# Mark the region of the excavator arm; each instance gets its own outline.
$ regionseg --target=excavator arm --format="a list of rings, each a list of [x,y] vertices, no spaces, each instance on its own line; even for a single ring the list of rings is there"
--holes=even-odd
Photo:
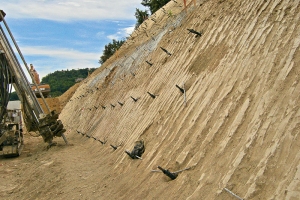
[[[29,82],[10,43],[10,40],[13,44],[18,53],[19,58],[21,58],[29,76],[30,76],[33,82],[36,86],[38,88],[37,84],[31,74],[23,56],[4,18],[5,14],[1,9],[0,12],[0,22],[3,22],[6,32],[0,24],[0,74],[1,83],[0,90],[0,123],[0,149],[1,147],[1,141],[5,140],[5,136],[12,135],[11,131],[7,126],[4,119],[7,114],[7,106],[10,94],[13,86],[22,104],[23,119],[28,132],[37,132],[43,137],[44,141],[52,145],[53,143],[53,138],[57,136],[62,137],[67,144],[67,141],[64,135],[65,130],[62,123],[58,118],[58,114],[54,111],[50,111],[49,107],[40,90],[39,92],[41,97],[48,110],[47,115],[44,111],[39,103],[35,94],[32,90]],[[7,32],[11,40],[6,36]]]

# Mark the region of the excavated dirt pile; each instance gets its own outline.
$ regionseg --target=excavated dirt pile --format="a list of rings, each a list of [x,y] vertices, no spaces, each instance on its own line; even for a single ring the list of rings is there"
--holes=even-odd
[[[67,103],[75,92],[78,87],[79,87],[81,83],[76,83],[76,84],[67,90],[64,94],[59,97],[49,98],[45,98],[45,100],[50,110],[50,111],[54,110],[59,113],[61,113],[62,110]],[[45,113],[49,113],[47,108],[42,98],[38,98],[38,100],[42,108]]]
[[[60,118],[68,129],[66,135],[71,145],[65,146],[61,137],[57,139],[59,145],[48,150],[41,141],[28,140],[24,155],[16,160],[1,160],[0,173],[8,181],[6,187],[0,183],[0,197],[10,199],[238,199],[234,195],[244,199],[300,199],[300,193],[300,106],[299,101],[300,81],[300,2],[293,0],[216,0],[196,1],[196,5],[191,2],[188,9],[184,10],[183,2],[178,0],[169,3],[144,22],[131,36],[118,52],[81,84],[63,109]],[[132,159],[125,151],[132,152],[135,142],[144,140],[145,152],[137,159]],[[159,170],[158,166],[173,172],[179,171],[174,181]]]

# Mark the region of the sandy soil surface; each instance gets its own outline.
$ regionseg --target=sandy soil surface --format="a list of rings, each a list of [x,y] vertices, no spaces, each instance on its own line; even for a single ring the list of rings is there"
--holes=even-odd
[[[71,145],[66,146],[61,138],[57,138],[58,145],[48,150],[40,138],[25,137],[26,147],[21,157],[13,159],[0,159],[0,174],[6,182],[0,182],[0,198],[7,199],[237,199],[229,191],[245,199],[300,199],[300,155],[299,151],[300,115],[299,93],[300,89],[300,31],[299,27],[300,9],[300,2],[291,0],[273,0],[238,1],[228,0],[196,1],[196,6],[192,5],[184,12],[182,1],[171,2],[143,23],[113,57],[64,98],[58,104],[65,105],[61,113],[60,118],[68,130],[66,135]],[[134,142],[141,139],[145,140],[146,150],[142,156],[142,160],[129,158],[123,151],[133,149]],[[190,169],[179,173],[175,180],[171,180],[162,173],[156,171],[158,164],[172,172],[186,168]],[[202,33],[202,37],[196,37],[186,29],[193,29]],[[182,94],[175,84],[185,88],[186,95]],[[171,55],[163,51],[161,47],[167,50]],[[115,151],[110,145],[118,147]],[[156,96],[151,97],[148,92]]]
[[[82,83],[77,83],[73,86],[67,91],[62,95],[59,97],[49,98],[45,98],[45,100],[47,104],[50,109],[50,111],[55,110],[59,113],[61,113],[62,110],[67,103],[75,92],[76,90]],[[47,108],[42,98],[38,98],[38,100],[44,111],[44,112],[49,113]]]

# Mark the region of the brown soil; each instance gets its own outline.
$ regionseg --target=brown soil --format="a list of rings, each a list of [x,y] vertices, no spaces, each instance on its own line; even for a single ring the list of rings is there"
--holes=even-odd
[[[68,130],[66,135],[71,145],[66,146],[61,138],[57,138],[58,146],[47,149],[41,138],[25,137],[25,151],[19,158],[9,159],[0,158],[0,175],[3,179],[0,184],[0,198],[5,199],[236,199],[226,189],[245,199],[300,199],[300,161],[299,157],[300,109],[299,98],[300,80],[300,31],[299,27],[300,7],[299,1],[287,0],[267,1],[263,0],[249,1],[218,0],[206,1],[198,1],[196,6],[191,5],[185,12],[181,1],[171,2],[147,20],[131,36],[118,52],[74,90],[56,104],[65,104],[60,117]],[[123,152],[132,149],[134,142],[142,138],[147,146],[141,160],[133,160]],[[175,180],[171,180],[162,173],[156,171],[158,165],[173,171],[192,167],[180,173]],[[186,90],[186,103],[183,102],[184,96],[174,85],[184,86]],[[200,38],[188,32],[187,28],[204,32]],[[172,55],[167,55],[160,47],[167,49]],[[153,100],[147,92],[157,95]],[[131,97],[140,98],[134,103]],[[119,146],[115,151],[110,145]],[[100,141],[107,141],[103,146]],[[152,62],[152,66],[145,62]]]

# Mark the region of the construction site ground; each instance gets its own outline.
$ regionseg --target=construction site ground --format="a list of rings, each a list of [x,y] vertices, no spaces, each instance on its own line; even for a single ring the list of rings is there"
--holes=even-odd
[[[0,199],[223,199],[269,199],[300,199],[300,94],[300,2],[293,0],[206,0],[188,1],[188,8],[184,9],[183,1],[176,0],[169,3],[146,20],[131,36],[119,50],[96,71],[61,97],[49,100],[52,107],[61,108],[60,118],[67,129],[66,136],[70,144],[66,146],[62,138],[54,138],[59,144],[48,149],[42,138],[25,135],[25,147],[22,155],[18,158],[0,159],[0,182]],[[146,149],[141,159],[131,159],[124,151],[133,149],[134,141],[144,140]],[[178,173],[177,179],[173,180],[158,171],[158,166],[174,171],[189,169]],[[199,37],[187,30],[192,29],[201,33]],[[185,89],[184,95],[175,85]]]

